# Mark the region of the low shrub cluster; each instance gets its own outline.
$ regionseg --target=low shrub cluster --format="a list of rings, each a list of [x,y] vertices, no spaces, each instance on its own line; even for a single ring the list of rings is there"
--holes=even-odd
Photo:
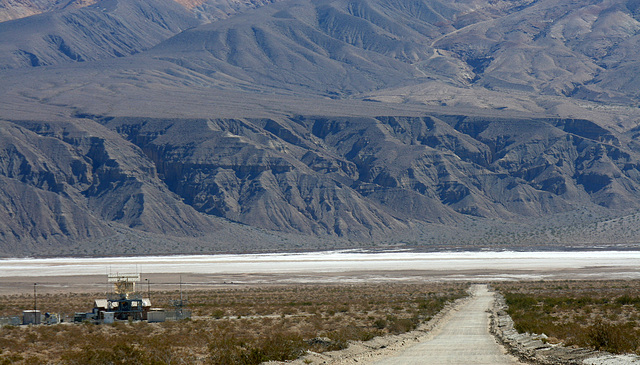
[[[567,281],[565,282],[541,282],[498,284],[498,288],[503,294],[509,307],[508,311],[514,321],[515,329],[522,333],[546,334],[550,341],[607,351],[614,353],[633,353],[640,354],[640,281]]]
[[[189,309],[195,314],[191,320],[150,324],[145,322],[118,322],[112,325],[76,324],[64,324],[48,326],[6,326],[0,330],[0,364],[151,364],[257,364],[270,360],[284,361],[294,359],[309,351],[321,352],[345,348],[352,340],[367,340],[379,335],[409,331],[441,310],[447,302],[465,296],[466,284],[412,284],[307,286],[237,287],[215,290],[189,291]],[[166,303],[177,294],[173,292],[152,293],[155,303]],[[88,295],[85,302],[75,311],[86,310],[96,295]],[[20,307],[19,298],[13,296],[12,305]],[[24,308],[29,308],[30,298],[25,295]]]

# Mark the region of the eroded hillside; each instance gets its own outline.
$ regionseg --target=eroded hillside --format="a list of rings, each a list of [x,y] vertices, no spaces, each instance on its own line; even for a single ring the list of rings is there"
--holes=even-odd
[[[143,240],[140,252],[173,252],[207,250],[298,249],[313,248],[408,243],[429,247],[440,242],[479,245],[503,244],[636,243],[634,227],[640,205],[640,158],[637,68],[640,25],[637,1],[470,1],[342,0],[226,1],[104,0],[88,6],[50,7],[39,14],[0,23],[0,117],[2,124],[0,155],[2,253],[29,253],[48,243],[52,252],[73,253],[59,248],[81,242],[86,253],[116,241]],[[234,236],[244,244],[233,246]]]

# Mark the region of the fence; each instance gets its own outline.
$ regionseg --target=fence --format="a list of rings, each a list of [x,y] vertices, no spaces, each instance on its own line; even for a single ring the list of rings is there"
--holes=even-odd
[[[180,320],[184,319],[191,318],[191,311],[183,310],[181,311],[166,311],[166,320]]]
[[[7,316],[5,317],[0,317],[0,326],[10,325],[15,326],[21,325],[24,319],[20,316]]]
[[[62,322],[73,323],[74,321],[74,316],[67,315],[61,314],[50,316],[51,319],[43,317],[40,323],[45,324],[54,324]],[[191,311],[184,310],[180,311],[166,311],[166,320],[181,320],[191,318]],[[23,324],[23,316],[2,316],[0,319],[0,327],[8,325],[14,326],[18,326]]]

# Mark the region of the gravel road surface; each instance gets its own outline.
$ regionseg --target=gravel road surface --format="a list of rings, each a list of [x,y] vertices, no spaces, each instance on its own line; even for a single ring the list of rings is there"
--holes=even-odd
[[[473,287],[474,297],[467,303],[451,316],[449,320],[440,327],[431,339],[408,348],[390,357],[374,362],[377,365],[444,364],[459,364],[463,365],[474,364],[487,364],[496,365],[519,364],[516,358],[507,354],[502,346],[500,346],[489,332],[489,315],[488,310],[493,301],[493,294],[488,291],[487,285],[477,285]]]

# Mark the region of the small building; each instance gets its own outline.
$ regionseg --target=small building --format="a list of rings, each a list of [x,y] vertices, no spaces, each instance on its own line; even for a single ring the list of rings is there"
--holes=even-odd
[[[73,319],[74,323],[81,323],[87,321],[94,321],[96,320],[96,316],[95,312],[88,312],[90,313],[84,312],[76,312],[74,315]]]
[[[165,322],[166,320],[166,313],[164,309],[160,308],[151,308],[149,312],[147,314],[147,319],[149,323]]]
[[[114,318],[118,320],[125,320],[129,319],[138,320],[142,320],[147,319],[147,314],[151,307],[150,299],[138,297],[133,295],[125,296],[117,294],[118,295],[111,295],[106,299],[98,299],[94,300],[94,307],[93,311],[97,314],[98,319],[106,320],[105,313],[113,313]]]
[[[42,316],[40,311],[38,310],[27,310],[23,311],[23,323],[24,325],[33,324],[41,324],[41,318]]]
[[[115,312],[103,312],[102,314],[103,318],[102,319],[104,324],[110,324],[114,323],[115,319]]]
[[[136,273],[117,273],[108,275],[108,281],[113,283],[113,291],[107,294],[105,299],[95,299],[92,313],[88,313],[83,316],[76,315],[76,321],[92,320],[98,323],[102,323],[109,324],[119,320],[146,320],[150,322],[165,322],[170,315],[161,308],[151,308],[151,303],[150,298],[143,298],[142,293],[136,291],[136,283],[140,281],[140,275]]]

